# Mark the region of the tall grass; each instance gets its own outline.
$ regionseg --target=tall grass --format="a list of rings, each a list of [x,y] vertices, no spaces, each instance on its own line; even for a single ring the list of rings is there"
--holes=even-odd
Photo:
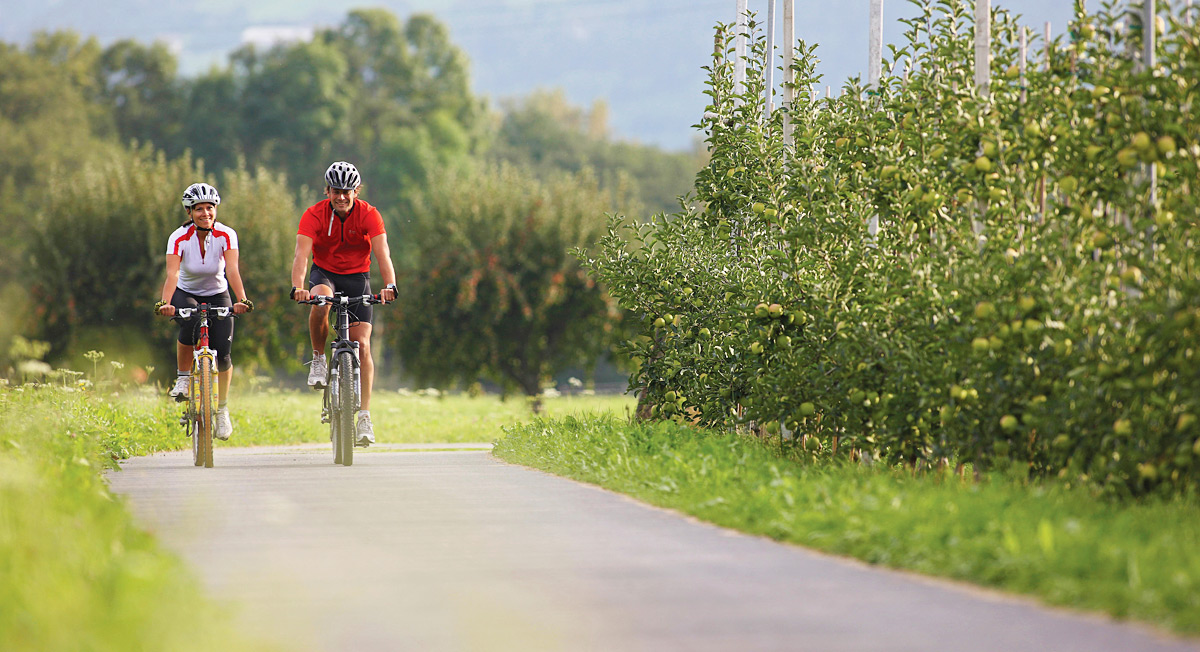
[[[162,550],[151,537],[137,528],[123,504],[109,493],[101,472],[114,463],[114,455],[138,454],[174,445],[169,420],[145,417],[170,411],[142,401],[133,408],[103,401],[86,393],[28,386],[12,390],[0,389],[0,518],[0,651],[111,650],[260,650],[266,647],[242,639],[229,628],[230,614],[206,599],[198,583],[175,556]]]

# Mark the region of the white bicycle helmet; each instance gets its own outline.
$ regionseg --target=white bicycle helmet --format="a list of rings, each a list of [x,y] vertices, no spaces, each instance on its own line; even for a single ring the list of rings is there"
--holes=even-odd
[[[325,177],[327,185],[331,188],[345,190],[352,190],[358,188],[361,184],[361,178],[359,172],[353,164],[342,161],[337,161],[330,165],[326,172]]]
[[[220,205],[220,197],[216,189],[211,185],[204,183],[194,183],[185,190],[182,197],[182,203],[185,208],[190,208],[199,203],[211,203],[214,205]]]

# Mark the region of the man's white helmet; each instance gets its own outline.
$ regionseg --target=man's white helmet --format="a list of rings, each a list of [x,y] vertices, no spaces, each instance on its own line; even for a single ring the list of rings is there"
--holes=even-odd
[[[199,203],[211,203],[215,205],[220,205],[220,198],[216,189],[211,185],[204,183],[194,183],[185,190],[182,197],[182,203],[185,208],[190,208]]]
[[[353,164],[342,161],[337,161],[330,165],[325,175],[327,186],[334,189],[349,190],[357,189],[361,184],[361,178],[359,172]]]

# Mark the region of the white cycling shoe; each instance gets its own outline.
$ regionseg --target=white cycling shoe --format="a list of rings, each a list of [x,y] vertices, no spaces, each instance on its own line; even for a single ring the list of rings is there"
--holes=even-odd
[[[233,431],[233,427],[230,419],[228,407],[217,409],[216,413],[214,437],[224,441],[229,439]]]
[[[189,392],[190,376],[186,375],[179,375],[173,387],[169,390],[168,395],[178,401],[187,401]]]
[[[357,441],[356,445],[365,447],[375,443],[375,439],[372,425],[369,413],[364,412],[359,414],[356,425]]]
[[[327,365],[325,355],[318,355],[313,358],[310,363],[310,368],[307,380],[308,385],[316,389],[324,389],[326,384],[327,370]]]

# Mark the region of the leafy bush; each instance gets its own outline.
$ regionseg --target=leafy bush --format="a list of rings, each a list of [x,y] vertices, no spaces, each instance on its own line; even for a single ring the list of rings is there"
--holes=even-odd
[[[1061,475],[1120,494],[1195,487],[1200,454],[1200,371],[1193,346],[1200,324],[1196,235],[1200,124],[1189,117],[1194,91],[1187,81],[1200,74],[1199,28],[1162,16],[1158,66],[1140,69],[1141,30],[1123,27],[1123,15],[1110,5],[1094,15],[1078,14],[1070,41],[1055,39],[1022,79],[1017,72],[1017,22],[995,10],[990,94],[973,87],[971,6],[961,0],[926,1],[884,70],[903,71],[868,90],[852,81],[838,98],[814,96],[813,49],[802,43],[790,75],[799,96],[763,122],[763,38],[755,31],[744,93],[735,96],[728,30],[718,29],[727,46],[710,67],[710,107],[703,124],[713,156],[696,181],[690,209],[640,225],[614,220],[589,268],[636,317],[642,332],[623,346],[639,365],[630,385],[643,390],[654,415],[725,427],[750,422],[769,433],[909,464],[972,463],[977,470],[1018,462],[1035,475]],[[784,138],[785,116],[794,132],[794,144]]]
[[[564,175],[543,183],[515,166],[499,165],[449,172],[431,186],[417,205],[407,244],[411,250],[401,284],[397,347],[407,368],[420,382],[445,386],[460,382],[466,385],[484,378],[534,397],[540,394],[544,379],[571,365],[592,366],[607,350],[618,313],[602,286],[590,279],[569,251],[593,244],[604,230],[604,212],[611,209],[616,199],[586,175]]]

